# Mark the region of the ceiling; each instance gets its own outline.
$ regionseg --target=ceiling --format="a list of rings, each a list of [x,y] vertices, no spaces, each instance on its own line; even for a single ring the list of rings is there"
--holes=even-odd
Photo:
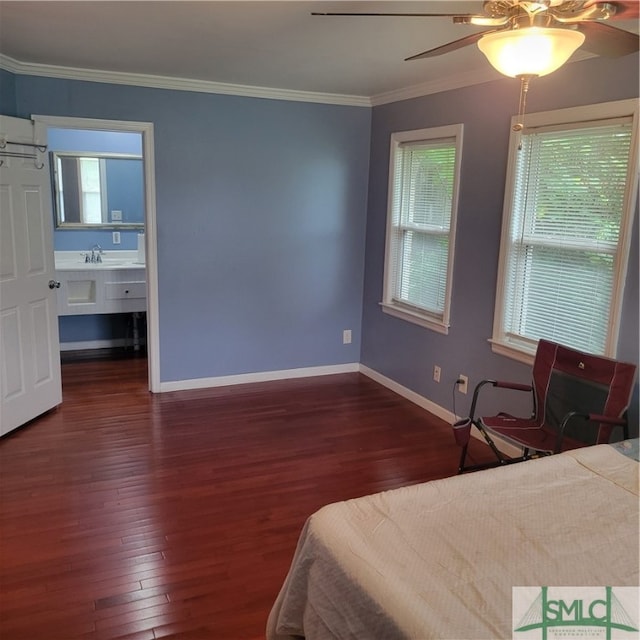
[[[460,86],[499,77],[475,45],[433,59],[404,62],[406,57],[484,29],[480,27],[453,24],[451,18],[363,17],[312,17],[311,11],[351,11],[477,13],[483,9],[481,0],[448,0],[375,2],[359,1],[165,1],[101,1],[41,2],[0,0],[0,50],[5,62],[19,62],[25,67],[40,65],[168,77],[272,89],[367,98],[371,99],[422,85]],[[637,20],[614,25],[638,33]]]

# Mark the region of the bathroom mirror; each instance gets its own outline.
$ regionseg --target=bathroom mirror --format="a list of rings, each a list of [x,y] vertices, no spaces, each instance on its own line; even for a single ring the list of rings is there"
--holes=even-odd
[[[60,229],[96,228],[139,229],[144,228],[144,171],[142,157],[124,154],[56,152],[50,153],[56,227]]]

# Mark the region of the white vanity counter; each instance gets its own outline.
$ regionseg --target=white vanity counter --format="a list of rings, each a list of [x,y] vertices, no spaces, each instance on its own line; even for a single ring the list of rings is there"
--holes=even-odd
[[[75,251],[55,251],[56,278],[60,283],[57,301],[58,315],[69,315],[123,313],[146,311],[146,269],[144,264],[137,262],[138,251],[116,251],[104,252],[99,263],[86,262],[82,253]]]
[[[56,271],[82,270],[86,269],[99,270],[106,269],[110,270],[115,269],[145,269],[145,264],[138,261],[138,251],[131,251],[124,250],[104,252],[101,255],[102,262],[86,262],[85,255],[91,255],[91,251],[84,252],[74,251],[54,251]]]

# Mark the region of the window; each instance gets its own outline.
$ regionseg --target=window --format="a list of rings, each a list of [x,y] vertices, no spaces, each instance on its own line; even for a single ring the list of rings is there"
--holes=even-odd
[[[395,133],[391,137],[389,193],[384,286],[382,307],[385,312],[443,333],[448,332],[459,176],[463,126],[459,125]]]
[[[635,100],[529,115],[527,127],[520,136],[513,132],[507,180],[493,340],[494,350],[524,360],[535,352],[538,339],[544,338],[599,355],[615,356],[633,210],[635,185]]]

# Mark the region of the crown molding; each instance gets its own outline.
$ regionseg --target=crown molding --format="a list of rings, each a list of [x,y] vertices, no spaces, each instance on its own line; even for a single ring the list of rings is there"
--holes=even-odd
[[[12,58],[0,53],[0,69],[3,69],[12,73],[19,73],[18,68],[18,62]]]
[[[22,62],[0,53],[0,68],[16,74],[126,85],[153,88],[280,100],[363,107],[373,107],[498,80],[505,77],[489,66],[481,71],[469,71],[378,94],[371,97],[281,89],[183,78],[69,67]],[[578,52],[571,62],[577,62],[594,56]]]
[[[481,71],[476,71],[460,73],[447,77],[430,80],[426,82],[379,94],[372,96],[370,100],[372,106],[377,106],[386,104],[466,87],[473,85],[480,84],[504,78],[494,68],[489,67]]]
[[[0,53],[0,68],[16,74],[95,82],[174,90],[281,100],[350,106],[371,107],[371,100],[367,97],[363,96],[313,92],[244,85],[153,75],[58,66],[23,62]]]
[[[508,78],[487,64],[486,69],[453,74],[448,77],[432,80],[419,84],[375,95],[370,98],[371,106],[376,106],[424,96],[471,86]],[[569,65],[598,57],[597,55],[580,49],[574,53],[570,60],[565,64]]]

